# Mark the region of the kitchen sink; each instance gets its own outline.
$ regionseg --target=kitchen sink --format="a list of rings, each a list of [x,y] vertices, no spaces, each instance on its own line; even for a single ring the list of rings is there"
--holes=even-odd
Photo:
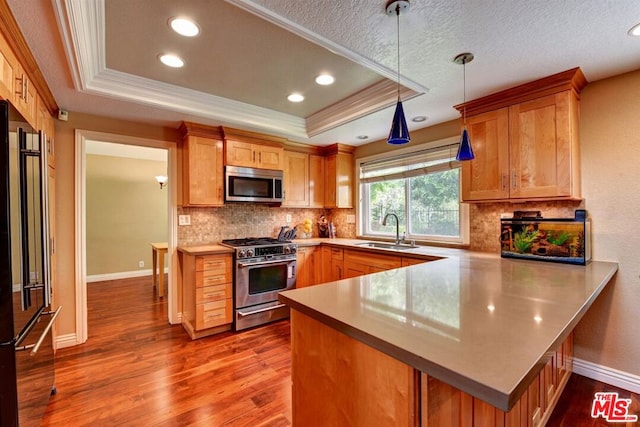
[[[389,249],[401,251],[404,250],[410,250],[419,248],[419,246],[412,244],[401,244],[403,243],[397,244],[377,242],[364,242],[362,243],[356,243],[356,246],[360,246],[364,247],[384,249]]]

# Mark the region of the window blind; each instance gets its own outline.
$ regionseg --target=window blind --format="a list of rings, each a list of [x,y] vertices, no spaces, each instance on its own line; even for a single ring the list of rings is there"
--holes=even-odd
[[[460,167],[460,162],[455,159],[459,143],[407,153],[400,155],[382,158],[360,164],[360,183],[369,183],[415,177],[431,173],[440,172]]]

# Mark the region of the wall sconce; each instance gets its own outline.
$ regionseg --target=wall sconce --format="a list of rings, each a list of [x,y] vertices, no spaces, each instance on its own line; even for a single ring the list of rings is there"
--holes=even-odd
[[[156,181],[159,183],[160,187],[160,189],[162,189],[167,185],[168,177],[163,175],[158,175],[160,176],[155,176]]]

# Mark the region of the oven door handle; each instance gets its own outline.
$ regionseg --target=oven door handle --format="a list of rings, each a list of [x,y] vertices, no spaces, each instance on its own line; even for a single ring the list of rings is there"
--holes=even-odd
[[[247,312],[243,312],[239,310],[237,312],[238,316],[241,317],[245,317],[256,314],[268,311],[271,311],[276,309],[281,308],[286,306],[286,304],[279,304],[277,305]]]
[[[270,264],[288,264],[296,260],[292,259],[290,260],[274,260],[261,262],[253,263],[246,263],[238,262],[236,266],[243,267],[260,266]]]

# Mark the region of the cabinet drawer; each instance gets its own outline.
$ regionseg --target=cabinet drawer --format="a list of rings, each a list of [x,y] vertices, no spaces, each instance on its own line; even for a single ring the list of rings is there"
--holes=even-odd
[[[231,253],[227,255],[205,256],[200,256],[196,257],[196,271],[211,271],[220,272],[231,271],[232,259]]]
[[[339,260],[339,261],[343,260],[343,256],[344,252],[342,249],[338,249],[332,248],[330,250],[331,259],[335,260]]]
[[[225,299],[223,300],[216,301],[200,304],[196,304],[196,317],[195,321],[197,330],[205,329],[225,324],[232,323],[232,299]]]
[[[196,271],[195,276],[196,288],[200,288],[204,287],[224,284],[232,281],[232,277],[229,270],[229,272],[205,271]]]
[[[200,287],[196,288],[196,303],[206,303],[225,299],[232,298],[232,284],[230,282],[220,285]]]

